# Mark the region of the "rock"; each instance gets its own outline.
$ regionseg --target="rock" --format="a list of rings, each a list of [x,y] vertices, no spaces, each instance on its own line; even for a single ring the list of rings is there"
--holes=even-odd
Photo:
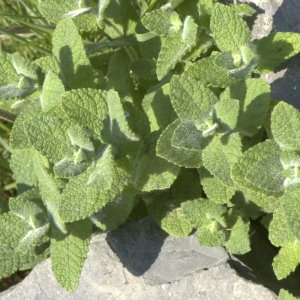
[[[267,300],[277,299],[276,295],[261,285],[240,276],[229,266],[227,252],[222,248],[214,248],[200,247],[197,243],[195,236],[180,238],[168,237],[149,217],[139,222],[129,224],[109,234],[98,234],[93,237],[88,258],[83,269],[78,290],[74,293],[68,293],[59,286],[51,272],[50,260],[45,261],[35,267],[33,271],[19,284],[0,294],[0,300],[22,299],[31,300],[55,300],[70,299],[74,300],[115,299],[147,300],[152,299],[201,299],[205,300],[210,299],[216,300],[221,299],[258,299]],[[246,267],[246,273],[251,272]]]

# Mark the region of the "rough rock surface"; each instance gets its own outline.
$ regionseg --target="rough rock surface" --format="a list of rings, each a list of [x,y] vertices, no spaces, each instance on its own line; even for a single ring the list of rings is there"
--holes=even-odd
[[[21,299],[32,300],[65,300],[124,299],[136,300],[185,299],[221,300],[248,299],[267,300],[277,299],[276,295],[261,285],[239,276],[227,263],[228,253],[222,248],[214,248],[200,247],[197,243],[195,236],[180,238],[167,237],[164,233],[149,217],[139,222],[128,225],[109,234],[99,234],[93,237],[88,258],[85,264],[77,293],[67,293],[58,285],[51,272],[50,260],[46,260],[40,264],[19,284],[6,291],[0,295],[1,300]]]

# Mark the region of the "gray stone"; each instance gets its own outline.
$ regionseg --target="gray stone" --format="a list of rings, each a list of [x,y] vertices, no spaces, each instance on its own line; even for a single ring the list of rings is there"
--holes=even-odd
[[[223,300],[247,299],[268,300],[277,299],[277,296],[263,286],[239,276],[226,261],[228,257],[226,252],[221,248],[212,248],[200,247],[196,242],[194,236],[186,238],[176,238],[168,237],[148,218],[143,221],[128,225],[108,235],[104,234],[99,234],[93,237],[88,258],[84,266],[78,290],[74,293],[68,293],[59,286],[51,272],[50,260],[45,261],[35,267],[33,271],[18,285],[0,294],[0,300],[22,299],[31,300],[65,300],[124,299],[137,300],[184,299]],[[125,257],[125,253],[129,255],[134,261],[130,267],[132,271],[138,266],[138,277],[128,270],[128,266],[132,263]],[[108,243],[112,244],[117,253],[112,250]],[[155,257],[155,263],[149,264]],[[193,266],[189,257],[195,262]],[[122,243],[125,250],[121,250]]]

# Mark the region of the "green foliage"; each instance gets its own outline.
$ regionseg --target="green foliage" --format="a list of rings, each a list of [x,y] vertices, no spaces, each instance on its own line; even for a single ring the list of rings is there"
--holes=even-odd
[[[251,251],[251,228],[263,217],[268,219],[269,242],[280,249],[273,262],[274,271],[278,279],[282,279],[294,272],[300,262],[299,206],[300,186],[300,112],[287,103],[271,101],[269,85],[257,76],[271,70],[286,59],[299,52],[299,33],[275,33],[263,39],[252,41],[249,28],[243,17],[253,15],[253,9],[245,4],[225,5],[212,0],[154,1],[147,0],[139,1],[63,1],[39,1],[38,10],[48,22],[57,24],[52,37],[52,54],[29,61],[20,54],[0,52],[0,111],[14,118],[9,145],[6,140],[0,140],[10,153],[10,165],[19,193],[8,202],[0,197],[0,277],[5,276],[36,263],[48,256],[51,257],[53,272],[59,283],[69,291],[76,291],[94,225],[103,230],[114,230],[137,213],[140,206],[168,233],[175,236],[185,236],[197,229],[199,244],[209,246],[225,246],[231,253],[242,254]],[[287,292],[281,291],[282,297],[289,298]]]

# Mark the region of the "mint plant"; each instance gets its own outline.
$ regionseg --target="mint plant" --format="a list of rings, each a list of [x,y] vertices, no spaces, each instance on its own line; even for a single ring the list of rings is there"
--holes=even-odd
[[[28,269],[50,255],[54,276],[67,291],[76,291],[92,233],[98,228],[107,231],[115,229],[129,219],[132,213],[142,203],[146,206],[148,214],[168,233],[175,236],[185,236],[197,229],[200,246],[224,246],[233,254],[243,254],[251,251],[250,224],[257,219],[268,229],[270,242],[280,249],[272,264],[278,280],[284,278],[294,271],[300,262],[299,208],[300,182],[300,112],[287,103],[271,99],[270,86],[258,76],[267,73],[300,51],[299,34],[290,32],[272,34],[259,40],[252,40],[250,30],[244,18],[256,12],[246,4],[224,5],[215,0],[125,1],[113,0],[97,1],[39,1],[39,10],[48,22],[57,24],[53,34],[52,54],[30,61],[19,55],[0,52],[0,109],[15,118],[10,138],[11,158],[10,165],[18,187],[18,196],[9,200],[9,208],[0,212],[0,277],[6,276],[20,269]]]

